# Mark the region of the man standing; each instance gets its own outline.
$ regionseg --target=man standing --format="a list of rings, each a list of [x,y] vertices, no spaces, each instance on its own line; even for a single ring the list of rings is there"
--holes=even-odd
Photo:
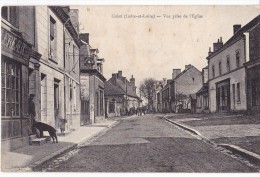
[[[30,118],[30,124],[32,132],[33,133],[34,133],[33,126],[33,124],[35,120],[35,114],[36,116],[35,107],[35,103],[33,101],[35,95],[34,94],[30,94],[29,99],[29,106],[28,104],[29,108],[29,111],[28,109]]]

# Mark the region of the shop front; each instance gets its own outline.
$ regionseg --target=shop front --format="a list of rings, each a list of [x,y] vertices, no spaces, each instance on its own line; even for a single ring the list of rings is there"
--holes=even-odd
[[[2,149],[3,151],[15,149],[28,144],[28,125],[30,124],[29,120],[28,109],[28,100],[29,96],[28,83],[28,74],[29,60],[32,50],[32,46],[24,40],[18,32],[14,29],[2,22],[1,33],[1,45],[2,43],[1,53],[1,117]]]

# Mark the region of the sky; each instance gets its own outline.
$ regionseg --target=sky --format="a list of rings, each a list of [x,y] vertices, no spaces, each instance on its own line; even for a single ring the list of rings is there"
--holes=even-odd
[[[119,70],[122,70],[124,76],[129,79],[133,74],[136,80],[136,85],[139,86],[140,82],[146,78],[154,78],[161,81],[164,78],[171,79],[172,75],[172,70],[177,68],[184,69],[185,65],[191,64],[200,70],[208,64],[206,58],[210,47],[221,37],[224,44],[233,34],[233,24],[240,24],[243,26],[260,14],[259,6],[223,6],[163,6],[126,6],[72,6],[79,9],[80,33],[89,33],[91,48],[99,48],[99,57],[105,59],[104,68],[104,76],[108,79]],[[143,15],[147,18],[124,18],[127,14],[128,17],[132,15]],[[152,18],[154,14],[156,17]],[[196,16],[200,18],[193,18]]]

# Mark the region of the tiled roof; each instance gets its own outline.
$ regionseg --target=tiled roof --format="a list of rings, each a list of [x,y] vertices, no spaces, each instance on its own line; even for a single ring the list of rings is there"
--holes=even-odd
[[[208,92],[208,85],[206,84],[202,85],[204,86],[195,94],[199,94],[203,93]]]
[[[113,84],[111,78],[109,81],[105,82],[105,94],[108,95],[119,95],[126,94],[126,86],[124,82],[118,79],[116,79],[116,84]],[[130,85],[130,84],[127,80],[127,95],[132,97],[139,98],[135,92]]]
[[[104,84],[104,89],[105,95],[124,95],[125,93],[123,90],[117,87],[110,82],[112,81],[106,81]]]

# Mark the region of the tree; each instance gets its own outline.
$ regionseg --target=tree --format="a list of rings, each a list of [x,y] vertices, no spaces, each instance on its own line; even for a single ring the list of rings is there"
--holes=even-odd
[[[147,78],[141,83],[139,88],[142,94],[148,101],[148,108],[150,111],[151,106],[153,103],[153,96],[156,91],[156,83],[157,81],[155,79],[151,78]]]

